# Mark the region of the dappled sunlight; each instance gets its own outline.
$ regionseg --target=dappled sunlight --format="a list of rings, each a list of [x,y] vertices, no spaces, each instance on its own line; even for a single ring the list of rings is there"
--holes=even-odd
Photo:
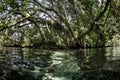
[[[120,23],[120,0],[0,0],[0,80],[120,80]]]

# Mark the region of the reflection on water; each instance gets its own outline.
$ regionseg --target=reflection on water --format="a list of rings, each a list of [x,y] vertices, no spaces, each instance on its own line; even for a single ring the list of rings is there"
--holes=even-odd
[[[97,48],[99,49],[94,50],[96,49],[90,49],[82,50],[78,52],[76,52],[76,56],[77,58],[78,64],[82,70],[91,70],[98,69],[102,69],[103,66],[106,60],[105,51],[105,49]]]
[[[112,77],[113,76],[120,74],[116,72],[120,71],[120,47],[99,48],[93,49],[67,50],[62,50],[54,51],[34,49],[22,48],[6,48],[1,47],[0,50],[0,80],[91,80],[88,78],[94,78],[94,80],[106,80],[106,78],[108,79],[108,76],[111,77],[111,78],[108,80],[112,80],[114,79],[111,79]],[[120,78],[118,77],[113,80],[120,80]],[[95,77],[92,76],[95,75]]]

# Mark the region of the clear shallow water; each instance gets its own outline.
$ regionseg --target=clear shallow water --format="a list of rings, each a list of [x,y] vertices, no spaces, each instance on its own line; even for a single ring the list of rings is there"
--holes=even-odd
[[[97,80],[120,80],[120,78],[116,75],[120,75],[120,47],[116,47],[100,48],[93,49],[69,50],[50,50],[33,49],[23,48],[6,48],[1,47],[0,50],[0,80],[88,80],[92,79]]]

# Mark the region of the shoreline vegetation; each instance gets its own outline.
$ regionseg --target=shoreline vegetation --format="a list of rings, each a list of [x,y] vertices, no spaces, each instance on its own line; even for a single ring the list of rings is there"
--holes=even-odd
[[[111,47],[116,47],[120,46],[120,42],[119,44],[120,40],[119,42],[112,43],[114,42],[109,43],[109,45],[107,44],[108,45],[94,46],[68,46],[56,45],[55,43],[51,44],[53,43],[45,43],[34,45],[24,45],[10,44],[1,44],[2,47],[11,47],[24,48],[31,48],[35,49],[33,48],[42,49],[84,49],[97,48]]]

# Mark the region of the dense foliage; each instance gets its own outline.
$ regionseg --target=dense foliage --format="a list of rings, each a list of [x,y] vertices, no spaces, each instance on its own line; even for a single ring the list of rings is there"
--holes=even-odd
[[[119,20],[120,16],[119,14],[120,12],[119,8],[120,4],[119,0],[0,0],[0,42],[4,45],[13,45],[11,44],[22,46],[38,46],[42,45],[47,44],[47,48],[49,44],[51,48],[51,46],[56,46],[60,48],[62,47],[79,48],[96,47],[100,47],[114,45],[118,45],[120,36],[119,37],[120,27],[119,29],[120,24]]]

